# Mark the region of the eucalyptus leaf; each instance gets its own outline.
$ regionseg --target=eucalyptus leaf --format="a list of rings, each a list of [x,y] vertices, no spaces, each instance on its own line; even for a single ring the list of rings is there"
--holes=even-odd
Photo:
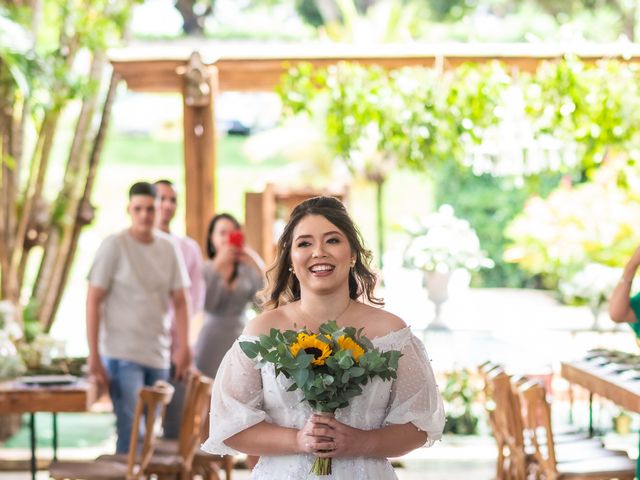
[[[259,351],[259,347],[253,342],[241,341],[243,342],[239,342],[239,346],[248,357],[252,359],[256,357],[258,355]]]
[[[296,384],[297,384],[298,388],[302,388],[305,384],[306,383],[308,378],[309,378],[309,371],[305,368],[300,368],[293,371],[292,374]]]
[[[271,349],[275,347],[277,347],[278,343],[277,344],[277,339],[267,335],[261,334],[259,337],[259,341],[262,347],[267,349]]]
[[[345,355],[341,356],[339,360],[338,359],[338,364],[341,369],[347,369],[351,367],[354,363],[354,362],[349,353],[350,352],[345,352]]]

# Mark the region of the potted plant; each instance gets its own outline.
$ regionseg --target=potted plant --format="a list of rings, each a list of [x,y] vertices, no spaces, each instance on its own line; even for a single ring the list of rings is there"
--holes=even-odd
[[[632,416],[623,410],[620,410],[612,419],[612,421],[615,432],[621,435],[628,435],[631,431]]]
[[[6,301],[0,301],[0,381],[8,380],[22,375],[25,371],[25,367],[14,342],[22,337],[22,332],[19,325],[16,320],[16,311],[12,304]]]
[[[445,328],[440,319],[441,306],[448,299],[448,285],[452,272],[462,269],[470,272],[493,267],[494,263],[482,250],[477,234],[468,221],[456,217],[453,207],[447,204],[442,204],[436,212],[423,217],[419,220],[405,226],[406,231],[410,236],[410,240],[404,252],[404,266],[424,272],[424,283],[427,289],[430,299],[435,305],[436,311],[435,318],[429,328]]]

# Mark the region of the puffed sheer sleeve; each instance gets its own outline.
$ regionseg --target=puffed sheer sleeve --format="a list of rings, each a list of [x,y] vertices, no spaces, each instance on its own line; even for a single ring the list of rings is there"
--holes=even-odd
[[[422,342],[407,329],[406,335],[401,350],[403,354],[399,361],[397,376],[393,384],[385,424],[401,424],[412,423],[419,429],[428,434],[427,446],[431,446],[434,442],[442,437],[445,421],[444,406],[426,350]]]
[[[230,437],[246,429],[263,421],[270,421],[266,412],[262,410],[263,398],[262,381],[259,369],[256,369],[254,361],[248,358],[239,346],[239,341],[248,340],[255,340],[256,338],[242,335],[232,346],[223,359],[216,376],[214,383],[211,403],[209,437],[202,446],[203,451],[218,455],[239,453],[226,445],[224,441]]]

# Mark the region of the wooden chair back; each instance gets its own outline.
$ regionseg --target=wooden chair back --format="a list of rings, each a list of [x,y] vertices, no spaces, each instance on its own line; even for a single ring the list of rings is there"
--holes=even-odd
[[[198,373],[192,373],[190,377],[185,396],[185,402],[182,417],[182,423],[178,439],[178,454],[182,458],[185,469],[191,470],[194,457],[201,442],[202,432],[207,419],[208,407],[213,383],[212,379]]]
[[[557,465],[551,418],[551,407],[546,397],[546,391],[543,385],[534,381],[521,384],[518,388],[518,393],[523,405],[524,414],[523,418],[525,427],[529,435],[529,439],[533,449],[533,454],[539,469],[544,474],[545,478],[555,478],[557,475]]]
[[[166,409],[174,394],[174,387],[163,381],[158,381],[152,386],[143,387],[140,391],[134,417],[127,463],[127,479],[139,479],[148,465],[153,454],[157,432],[165,413]],[[144,414],[145,428],[142,443],[142,448],[138,449],[140,431],[139,427]]]
[[[499,427],[495,417],[495,400],[490,376],[495,375],[504,371],[502,367],[489,361],[479,365],[478,370],[483,380],[484,384],[483,392],[484,398],[484,405],[487,415],[490,427],[495,440],[498,454],[496,465],[496,480],[502,480],[505,478],[504,467],[504,457],[506,446],[503,434]]]
[[[504,455],[505,474],[506,478],[516,480],[524,480],[526,476],[526,457],[524,445],[523,428],[520,409],[514,398],[510,377],[504,371],[496,369],[489,374],[488,379],[491,386],[495,406],[494,417],[497,429],[500,433],[506,451]]]

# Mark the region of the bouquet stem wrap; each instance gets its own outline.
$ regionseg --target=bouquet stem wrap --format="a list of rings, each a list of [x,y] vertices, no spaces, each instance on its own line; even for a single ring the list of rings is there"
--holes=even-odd
[[[316,458],[312,466],[310,473],[320,476],[327,475],[331,475],[332,471],[332,458]],[[335,413],[331,411],[314,410],[314,414],[333,418],[335,417]]]

